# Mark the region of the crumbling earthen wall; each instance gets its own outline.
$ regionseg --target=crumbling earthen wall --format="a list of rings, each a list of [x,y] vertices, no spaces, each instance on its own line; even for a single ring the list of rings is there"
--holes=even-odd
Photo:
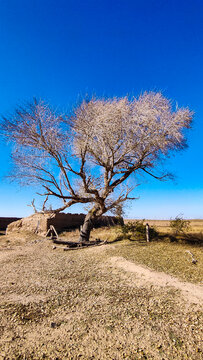
[[[52,213],[48,213],[44,214],[37,213],[28,217],[20,219],[20,220],[10,223],[7,227],[6,233],[15,232],[15,231],[20,232],[28,232],[42,235],[46,235],[47,232],[51,225],[53,225],[58,233],[65,231],[69,229],[79,228],[84,222],[85,214],[58,213],[56,214]],[[108,216],[103,216],[98,219],[94,222],[94,227],[108,226],[112,226],[119,223],[118,217]]]
[[[53,214],[43,214],[37,213],[32,215],[13,222],[8,225],[6,230],[6,234],[8,234],[12,232],[25,232],[38,234],[42,235],[46,235],[47,229],[48,229],[47,224],[47,219]]]
[[[54,216],[47,219],[47,229],[49,229],[50,225],[53,225],[57,231],[58,232],[64,231],[68,229],[72,229],[80,227],[80,225],[82,225],[84,221],[85,215],[83,214],[59,213]]]
[[[103,216],[99,218],[95,221],[94,227],[109,226],[115,226],[115,225],[119,224],[123,225],[124,223],[123,219],[121,218],[116,217],[112,216]]]
[[[50,225],[53,225],[57,231],[58,232],[64,231],[68,229],[71,229],[78,228],[84,223],[85,215],[83,214],[60,213],[55,216],[56,217],[48,218],[47,221],[47,227],[49,228]],[[109,226],[113,226],[117,224],[118,224],[118,218],[111,216],[102,216],[95,221],[94,226],[94,227]]]
[[[20,218],[14,217],[0,217],[0,230],[6,230],[7,226],[11,223],[15,221],[20,220]]]

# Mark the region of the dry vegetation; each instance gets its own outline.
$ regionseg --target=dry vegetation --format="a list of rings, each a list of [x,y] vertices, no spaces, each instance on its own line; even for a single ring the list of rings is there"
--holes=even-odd
[[[145,220],[145,223],[147,223],[151,226],[155,226],[158,231],[166,233],[171,231],[170,226],[170,220]],[[192,233],[199,233],[197,234],[203,233],[203,220],[199,219],[191,219],[190,222],[191,229],[190,229]],[[131,222],[135,220],[133,220],[127,220],[124,222]]]
[[[165,272],[194,283],[194,289],[200,289],[203,274],[202,265],[203,255],[200,246],[181,243],[172,243],[167,240],[148,243],[122,239],[119,227],[108,229],[98,229],[93,231],[92,236],[108,240],[110,244],[97,247],[65,252],[58,248],[53,251],[51,242],[35,236],[0,236],[0,286],[1,290],[0,301],[0,359],[8,360],[15,359],[113,359],[117,360],[124,359],[202,359],[201,337],[202,323],[201,302],[185,296],[176,286],[161,286],[157,283],[148,281],[137,273],[131,271],[129,264],[133,263],[136,269],[144,269],[143,264],[149,268]],[[186,250],[192,251],[198,260],[197,264],[193,265]],[[60,236],[71,238],[79,237],[77,232],[71,232]],[[126,263],[125,269],[118,266],[119,259]]]

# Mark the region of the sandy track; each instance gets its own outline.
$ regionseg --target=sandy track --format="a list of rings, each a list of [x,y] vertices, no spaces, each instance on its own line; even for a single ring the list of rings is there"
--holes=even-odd
[[[197,285],[187,282],[182,282],[176,278],[162,272],[157,272],[140,265],[134,263],[129,261],[122,257],[111,257],[109,260],[112,265],[118,268],[122,269],[127,272],[135,273],[136,277],[135,281],[137,286],[145,286],[150,284],[155,286],[164,287],[173,287],[181,291],[182,296],[189,302],[199,304],[203,303],[203,285]]]

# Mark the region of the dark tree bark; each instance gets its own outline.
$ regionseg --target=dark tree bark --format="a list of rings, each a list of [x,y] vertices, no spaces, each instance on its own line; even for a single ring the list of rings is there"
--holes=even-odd
[[[98,214],[98,209],[92,209],[86,216],[84,222],[84,223],[80,232],[79,241],[80,242],[89,242],[90,235],[91,231],[92,230],[94,226],[94,222],[96,218],[97,218],[102,215],[100,214]]]

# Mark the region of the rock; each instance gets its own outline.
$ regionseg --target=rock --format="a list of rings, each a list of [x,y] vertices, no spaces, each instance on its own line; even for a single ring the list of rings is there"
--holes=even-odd
[[[54,322],[51,322],[50,326],[52,327],[50,328],[56,328],[57,326],[58,325]]]

